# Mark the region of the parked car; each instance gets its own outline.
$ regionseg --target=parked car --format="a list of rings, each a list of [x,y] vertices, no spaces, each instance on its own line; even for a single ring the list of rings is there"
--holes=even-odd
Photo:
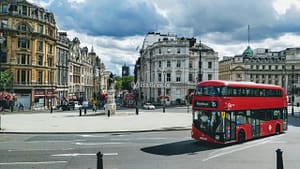
[[[75,103],[73,102],[68,102],[68,103],[61,106],[61,107],[63,111],[70,110],[74,110],[75,108]]]
[[[149,103],[145,103],[143,106],[144,109],[149,109],[147,110],[153,109],[151,110],[155,109],[155,106],[153,104]]]

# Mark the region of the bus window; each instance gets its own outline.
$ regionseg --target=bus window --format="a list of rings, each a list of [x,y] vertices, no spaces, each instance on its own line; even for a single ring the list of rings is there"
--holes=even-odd
[[[247,122],[246,118],[245,113],[244,111],[239,111],[237,112],[236,113],[236,123],[237,125],[246,124]]]

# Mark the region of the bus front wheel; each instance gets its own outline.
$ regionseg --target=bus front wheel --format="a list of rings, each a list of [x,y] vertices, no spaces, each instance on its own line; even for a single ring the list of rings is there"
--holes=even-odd
[[[277,135],[280,134],[280,125],[278,123],[276,126],[276,133]]]
[[[238,143],[243,143],[245,140],[245,134],[244,130],[240,130],[238,134]]]

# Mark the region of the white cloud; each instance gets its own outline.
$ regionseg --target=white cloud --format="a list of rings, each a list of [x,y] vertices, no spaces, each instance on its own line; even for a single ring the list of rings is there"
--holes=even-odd
[[[293,7],[299,9],[300,11],[300,1],[298,0],[276,0],[273,4],[273,6],[276,11],[279,15],[283,15],[286,14],[287,10],[288,10]]]

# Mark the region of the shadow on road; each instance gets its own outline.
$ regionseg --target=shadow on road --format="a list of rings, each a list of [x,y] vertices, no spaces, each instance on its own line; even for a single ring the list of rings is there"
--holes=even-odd
[[[289,116],[288,119],[288,124],[296,127],[300,127],[300,116],[295,117]]]
[[[176,155],[189,154],[193,154],[197,152],[203,151],[220,148],[220,147],[224,147],[223,146],[212,144],[207,143],[194,140],[185,140],[187,141],[183,141],[165,144],[154,146],[149,147],[141,148],[141,151],[152,154],[168,156]]]

